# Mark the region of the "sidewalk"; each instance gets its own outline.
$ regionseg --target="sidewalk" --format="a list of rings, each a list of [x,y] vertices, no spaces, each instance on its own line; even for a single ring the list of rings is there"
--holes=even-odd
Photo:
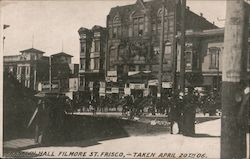
[[[145,153],[157,156],[151,156],[151,158],[155,157],[157,158],[161,153],[165,153],[165,158],[169,158],[171,155],[177,158],[182,154],[188,154],[193,153],[198,159],[198,155],[202,155],[206,158],[220,158],[220,119],[210,121],[201,123],[196,125],[196,137],[188,137],[181,135],[161,134],[157,135],[137,136],[132,136],[123,138],[104,140],[93,139],[67,143],[63,145],[59,146],[43,147],[31,148],[24,150],[24,152],[35,153],[33,152],[42,154],[41,157],[61,157],[59,158],[68,157],[77,157],[96,158],[100,157],[109,158],[119,158],[114,156],[110,156],[112,152],[115,153],[123,154],[123,157],[130,158],[141,158],[144,152]],[[248,151],[249,149],[249,133],[248,135]],[[85,156],[81,156],[82,153],[85,153]],[[249,157],[249,151],[248,154]]]
[[[32,146],[37,145],[34,141],[34,139],[15,139],[13,140],[7,141],[3,143],[4,148],[9,149],[18,149],[16,150],[23,148]]]
[[[99,155],[99,157],[103,157],[101,153],[104,152],[120,152],[125,154],[125,156],[130,158],[135,157],[141,157],[136,155],[136,153],[157,153],[154,155],[158,155],[161,153],[170,153],[178,157],[182,153],[188,153],[200,154],[204,155],[208,158],[219,158],[220,152],[220,120],[214,120],[212,121],[206,122],[196,125],[196,137],[186,137],[182,135],[178,135],[164,134],[153,136],[131,136],[126,138],[122,138],[102,141],[94,140],[76,142],[57,147],[42,147],[25,150],[27,152],[35,152],[44,151],[50,153],[52,153],[56,156],[63,152],[87,152],[87,154],[91,152],[97,152]],[[65,157],[70,157],[69,155]],[[86,157],[91,157],[90,155]]]

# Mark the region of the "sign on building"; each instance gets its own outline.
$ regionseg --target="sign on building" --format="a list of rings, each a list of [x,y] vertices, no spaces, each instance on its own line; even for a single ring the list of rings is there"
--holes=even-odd
[[[154,80],[149,80],[148,83],[149,86],[157,86],[158,84],[158,80],[156,79]]]
[[[173,83],[171,82],[162,82],[162,88],[172,88]]]
[[[117,87],[112,87],[111,90],[112,93],[119,93],[119,88]]]
[[[116,77],[117,75],[117,71],[107,71],[107,76],[110,77]]]
[[[106,77],[106,81],[109,82],[117,82],[117,77]]]
[[[124,88],[124,94],[127,95],[131,95],[131,89],[129,88]]]
[[[130,82],[129,87],[130,89],[134,89],[138,90],[141,89],[145,89],[145,84],[131,83]]]
[[[45,82],[41,83],[40,87],[39,85],[40,88],[38,88],[42,91],[50,91],[50,89],[53,91],[59,91],[59,81],[54,81],[50,84],[49,82]]]

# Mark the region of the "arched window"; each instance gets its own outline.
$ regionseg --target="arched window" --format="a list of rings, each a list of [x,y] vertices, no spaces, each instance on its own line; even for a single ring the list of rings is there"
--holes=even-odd
[[[117,55],[116,52],[116,48],[114,46],[110,46],[109,52],[110,60],[111,62],[112,60],[112,62],[116,60]]]
[[[113,23],[119,23],[120,21],[120,19],[118,15],[116,15],[113,19]]]
[[[112,33],[112,38],[117,38],[121,36],[121,31],[122,29],[121,24],[121,20],[119,15],[117,15],[113,18]]]
[[[160,17],[162,16],[162,12],[163,12],[162,8],[160,8],[157,13],[157,16]],[[168,14],[168,11],[165,7],[165,16],[169,15]]]

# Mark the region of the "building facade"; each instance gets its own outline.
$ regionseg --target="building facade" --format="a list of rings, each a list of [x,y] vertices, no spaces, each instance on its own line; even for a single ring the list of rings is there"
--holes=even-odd
[[[73,99],[78,96],[77,91],[78,93],[79,83],[79,65],[77,64],[72,64],[72,56],[64,52],[59,52],[61,53],[57,53],[50,56],[51,60],[50,65],[51,66],[49,69],[51,82],[51,86],[50,87],[50,82],[49,80],[41,82],[40,88],[42,88],[40,90],[45,92],[47,91],[51,91],[64,93],[72,99]]]
[[[205,30],[201,31],[191,32],[186,32],[186,37],[185,60],[185,72],[186,86],[205,87],[211,90],[216,90],[220,91],[221,87],[222,75],[222,63],[224,51],[224,27],[219,29]],[[245,75],[250,77],[250,38],[248,38],[248,48],[245,52],[243,58],[244,63]],[[177,55],[178,53],[177,64],[177,77],[180,70],[180,48],[178,44]],[[250,29],[250,22],[249,24],[249,31]]]
[[[175,36],[180,30],[180,21],[181,23],[180,14],[180,2],[171,0],[167,0],[164,2],[156,0],[149,1],[137,0],[135,4],[120,7],[118,6],[111,9],[107,18],[107,26],[108,34],[106,64],[108,84],[111,88],[119,88],[119,92],[124,92],[124,88],[129,88],[133,90],[137,90],[143,92],[146,88],[153,92],[156,90],[158,81],[158,73],[160,68],[159,64],[160,58],[160,43],[164,43],[163,67],[162,80],[164,86],[169,87],[171,82],[173,82],[174,54],[174,48],[176,45],[174,44]],[[200,31],[206,29],[214,29],[218,27],[208,21],[202,15],[197,15],[191,11],[186,7],[186,30]],[[162,26],[164,26],[164,41],[160,41]],[[164,4],[165,11],[164,20],[162,23],[163,6]]]
[[[50,79],[49,78],[49,73],[48,71],[49,61],[48,57],[42,55],[46,52],[38,50],[34,48],[30,48],[22,51],[20,51],[21,55],[8,56],[4,56],[4,61],[3,59],[4,65],[4,71],[8,73],[13,75],[24,87],[30,88],[34,90],[38,90],[38,83],[42,81]]]
[[[85,92],[91,92],[91,97],[98,97],[100,88],[104,88],[105,86],[105,63],[106,47],[106,43],[107,33],[105,28],[98,26],[94,26],[92,29],[82,28],[81,27],[78,31],[80,38],[80,68],[79,72],[80,82],[80,91]]]

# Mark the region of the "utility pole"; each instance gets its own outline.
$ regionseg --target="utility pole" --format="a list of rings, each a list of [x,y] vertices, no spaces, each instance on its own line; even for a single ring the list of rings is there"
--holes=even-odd
[[[179,79],[180,83],[180,89],[184,94],[185,90],[185,58],[184,60],[185,54],[185,22],[186,16],[185,18],[186,14],[186,0],[181,0],[181,34],[180,43],[181,47],[180,58],[180,81]]]
[[[176,17],[177,11],[177,3],[174,3],[175,7],[174,5],[174,26],[173,41],[172,48],[173,58],[172,73],[172,82],[173,80],[172,91],[174,93],[176,93],[177,83],[176,71],[177,67],[177,50],[176,46],[177,48],[176,41],[177,41],[176,38],[176,34],[177,30],[176,25],[177,27],[176,21],[177,15]]]
[[[49,56],[49,81],[50,87],[49,88],[51,92],[52,89],[52,73],[51,60],[51,58],[53,57]]]
[[[165,0],[162,0],[162,12],[161,25],[162,31],[161,29],[160,44],[160,50],[159,65],[158,80],[159,81],[158,86],[158,91],[157,96],[161,98],[160,99],[161,101],[162,85],[162,81],[163,65],[163,57],[165,48],[164,33],[165,14]]]
[[[222,65],[222,107],[221,130],[221,152],[220,156],[224,159],[231,159],[246,158],[246,131],[242,125],[241,121],[243,120],[243,117],[238,115],[241,106],[241,102],[238,97],[241,91],[242,77],[244,73],[245,69],[243,69],[246,61],[247,50],[248,50],[246,46],[247,41],[245,36],[247,36],[246,23],[246,8],[244,0],[236,0],[230,1],[228,0],[227,3],[226,20],[224,40],[224,49]]]

